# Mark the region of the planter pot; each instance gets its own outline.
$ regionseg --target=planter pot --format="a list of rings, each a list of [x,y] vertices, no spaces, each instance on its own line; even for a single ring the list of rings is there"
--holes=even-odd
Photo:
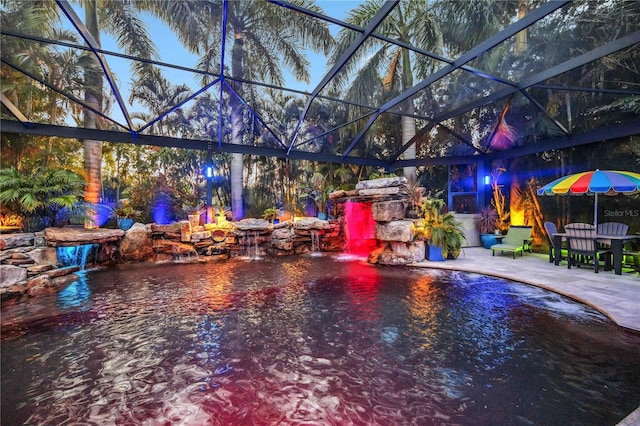
[[[280,220],[278,219],[273,219],[272,223],[275,224],[279,224],[280,222]]]
[[[117,218],[117,224],[120,229],[125,231],[131,228],[135,221],[131,218]]]
[[[328,218],[328,214],[325,212],[318,212],[317,215],[318,219],[325,220],[329,219]]]
[[[480,237],[484,248],[489,249],[492,247],[490,246],[497,244],[498,242],[496,238],[495,234],[481,234]]]
[[[198,214],[196,215],[188,215],[188,218],[192,229],[200,225],[200,215]]]
[[[429,261],[443,261],[445,260],[442,255],[442,249],[443,248],[434,246],[427,244],[428,249],[427,253],[427,257]]]

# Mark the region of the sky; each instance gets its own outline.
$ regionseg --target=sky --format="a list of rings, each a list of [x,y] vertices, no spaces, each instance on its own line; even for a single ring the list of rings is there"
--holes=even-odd
[[[159,61],[168,63],[181,65],[195,69],[198,58],[182,47],[173,32],[157,19],[151,16],[146,16],[145,22],[158,51]],[[307,50],[307,57],[311,64],[310,71],[311,79],[309,84],[299,83],[285,70],[285,87],[311,92],[323,78],[327,71],[326,58]],[[118,88],[127,105],[129,113],[145,109],[139,105],[129,106],[128,101],[131,86],[130,73],[131,61],[107,55],[107,61],[112,72],[116,76]],[[340,20],[346,19],[348,11],[355,7],[363,1],[347,0],[322,0],[317,2],[327,15]],[[186,84],[195,91],[201,88],[194,73],[168,68],[162,68],[164,76],[173,84]],[[108,51],[121,52],[114,39],[107,34],[102,33],[101,38],[102,48]],[[126,122],[115,104],[112,108],[112,116],[122,123]],[[330,30],[335,37],[340,27],[329,23]],[[84,14],[77,4],[72,5],[82,20]]]

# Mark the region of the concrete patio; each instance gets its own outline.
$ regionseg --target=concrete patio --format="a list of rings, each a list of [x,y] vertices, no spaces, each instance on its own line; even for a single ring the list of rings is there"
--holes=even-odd
[[[544,288],[571,298],[591,306],[607,316],[619,325],[640,332],[640,274],[624,267],[622,275],[615,275],[613,271],[601,270],[597,275],[592,268],[574,267],[568,270],[566,260],[558,266],[548,262],[548,254],[526,253],[513,259],[511,253],[493,256],[491,250],[480,247],[464,248],[459,258],[454,261],[434,262],[426,261],[414,264],[415,267],[425,267],[473,272],[509,279]]]

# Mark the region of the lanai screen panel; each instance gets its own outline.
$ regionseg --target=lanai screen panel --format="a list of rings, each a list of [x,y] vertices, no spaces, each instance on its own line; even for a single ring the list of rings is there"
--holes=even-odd
[[[105,21],[117,8],[129,10],[152,35],[153,49],[125,50],[126,40],[108,36],[108,27],[101,30],[100,48],[83,33],[84,10],[79,3],[44,3],[57,11],[60,20],[39,28],[18,17],[22,2],[3,2],[2,48],[3,94],[2,119],[19,121],[82,128],[85,102],[82,60],[99,55],[103,101],[96,128],[130,134],[133,142],[138,135],[169,137],[168,145],[191,146],[181,140],[243,144],[247,149],[271,148],[279,157],[297,153],[330,156],[344,162],[374,159],[389,164],[402,159],[408,143],[402,141],[402,117],[415,121],[417,160],[449,162],[446,157],[477,155],[538,144],[555,138],[578,137],[589,143],[603,126],[622,126],[624,134],[637,134],[639,106],[640,3],[627,1],[433,2],[234,2],[181,2],[173,4],[176,16],[182,8],[193,7],[187,26],[164,22],[171,14],[157,15],[144,2],[111,2],[97,13]],[[254,34],[273,44],[277,34],[291,40],[299,38],[294,21],[334,36],[336,44],[321,46],[316,52],[299,44],[265,46],[282,53],[268,62]],[[34,115],[24,95],[31,89],[45,89],[46,100],[59,106]],[[497,129],[514,129],[509,147],[491,142]],[[245,48],[241,72],[234,62],[234,47],[241,34]],[[299,61],[303,72],[295,76],[286,61]],[[261,25],[274,15],[289,25]],[[231,122],[243,124],[238,137],[232,138]],[[134,70],[149,69],[145,79],[134,79]],[[294,46],[299,54],[285,58],[286,49]],[[25,86],[16,93],[11,86],[18,81]],[[45,50],[50,54],[46,62],[38,59]],[[410,79],[404,72],[410,63]]]

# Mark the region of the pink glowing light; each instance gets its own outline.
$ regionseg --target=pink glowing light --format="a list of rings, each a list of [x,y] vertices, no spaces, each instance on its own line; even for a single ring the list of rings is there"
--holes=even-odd
[[[344,228],[346,240],[346,245],[345,249],[348,253],[366,256],[379,246],[375,233],[375,222],[372,215],[370,203],[346,201],[344,211]]]

